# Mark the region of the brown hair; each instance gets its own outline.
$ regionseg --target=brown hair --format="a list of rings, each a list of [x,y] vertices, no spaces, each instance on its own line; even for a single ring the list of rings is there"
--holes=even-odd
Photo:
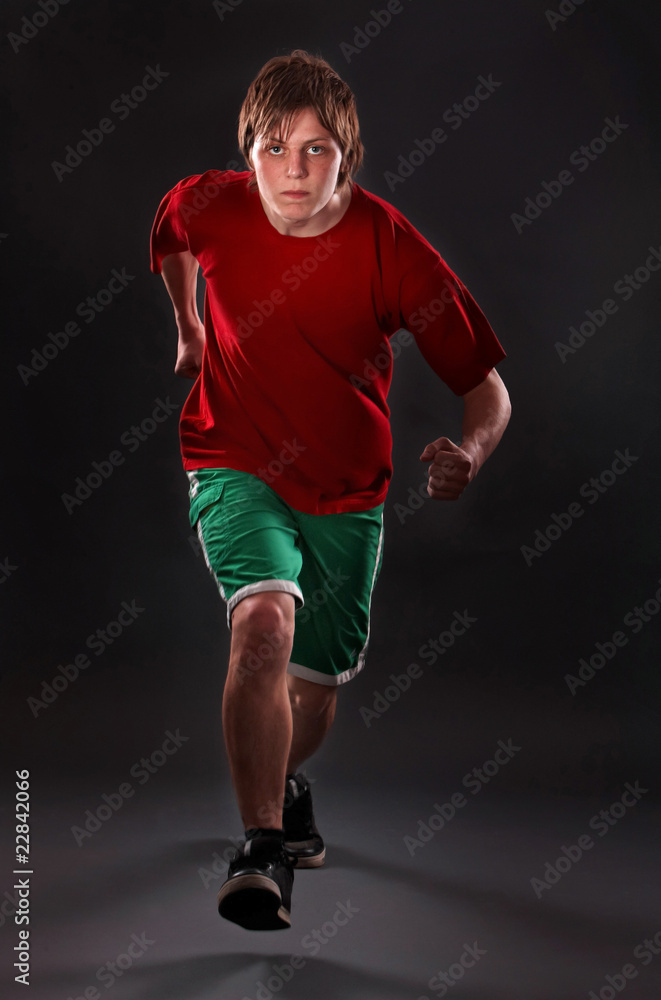
[[[362,162],[364,149],[360,137],[355,98],[350,88],[324,59],[297,48],[286,56],[274,57],[263,66],[249,88],[240,112],[238,134],[240,150],[251,170],[250,157],[255,140],[279,126],[283,129],[282,139],[286,139],[295,115],[304,108],[311,108],[316,114],[323,127],[333,135],[343,153],[337,183],[338,188],[347,180],[351,181]],[[256,181],[253,173],[249,186],[256,187]]]

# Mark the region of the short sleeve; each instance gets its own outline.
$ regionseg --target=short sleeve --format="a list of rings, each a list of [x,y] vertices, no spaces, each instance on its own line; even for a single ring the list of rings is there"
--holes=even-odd
[[[156,274],[161,273],[163,259],[170,254],[183,252],[189,250],[189,245],[186,230],[179,211],[180,203],[180,192],[185,182],[180,182],[162,199],[155,217],[150,236],[150,247],[151,271]]]
[[[394,229],[399,318],[400,324],[412,333],[421,353],[432,369],[456,395],[463,395],[484,381],[493,367],[503,359],[506,355],[487,319],[466,287],[448,266],[435,249],[401,214],[394,212]]]

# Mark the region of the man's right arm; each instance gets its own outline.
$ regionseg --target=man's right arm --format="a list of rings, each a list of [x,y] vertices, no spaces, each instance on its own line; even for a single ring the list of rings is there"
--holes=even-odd
[[[196,379],[200,373],[205,342],[204,327],[198,313],[196,295],[199,264],[195,257],[188,251],[170,254],[163,259],[161,266],[161,273],[173,306],[178,330],[178,348],[175,374],[184,377]]]

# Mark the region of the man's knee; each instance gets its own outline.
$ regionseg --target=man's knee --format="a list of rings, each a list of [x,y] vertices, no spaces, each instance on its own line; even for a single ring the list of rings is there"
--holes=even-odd
[[[232,648],[235,665],[242,678],[255,673],[265,667],[283,669],[288,661],[294,634],[294,615],[295,605],[293,595],[274,591],[266,591],[248,596],[239,602],[232,612]]]
[[[295,600],[292,594],[276,591],[263,591],[244,597],[234,608],[232,614],[232,631],[259,637],[265,632],[286,634],[294,632],[294,620]]]

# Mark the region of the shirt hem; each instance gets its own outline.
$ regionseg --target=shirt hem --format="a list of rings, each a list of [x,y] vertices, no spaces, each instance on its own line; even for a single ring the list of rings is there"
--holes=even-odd
[[[288,488],[292,485],[285,483],[279,478],[268,484],[288,506],[300,513],[315,514],[329,514],[372,510],[384,503],[388,492],[389,482],[373,496],[349,497],[339,498],[335,500],[320,500],[313,504],[305,501],[300,490]],[[242,467],[240,463],[222,463],[212,462],[207,459],[183,459],[184,472],[195,471],[202,469],[220,469],[225,468],[248,473],[265,482],[250,469]]]

